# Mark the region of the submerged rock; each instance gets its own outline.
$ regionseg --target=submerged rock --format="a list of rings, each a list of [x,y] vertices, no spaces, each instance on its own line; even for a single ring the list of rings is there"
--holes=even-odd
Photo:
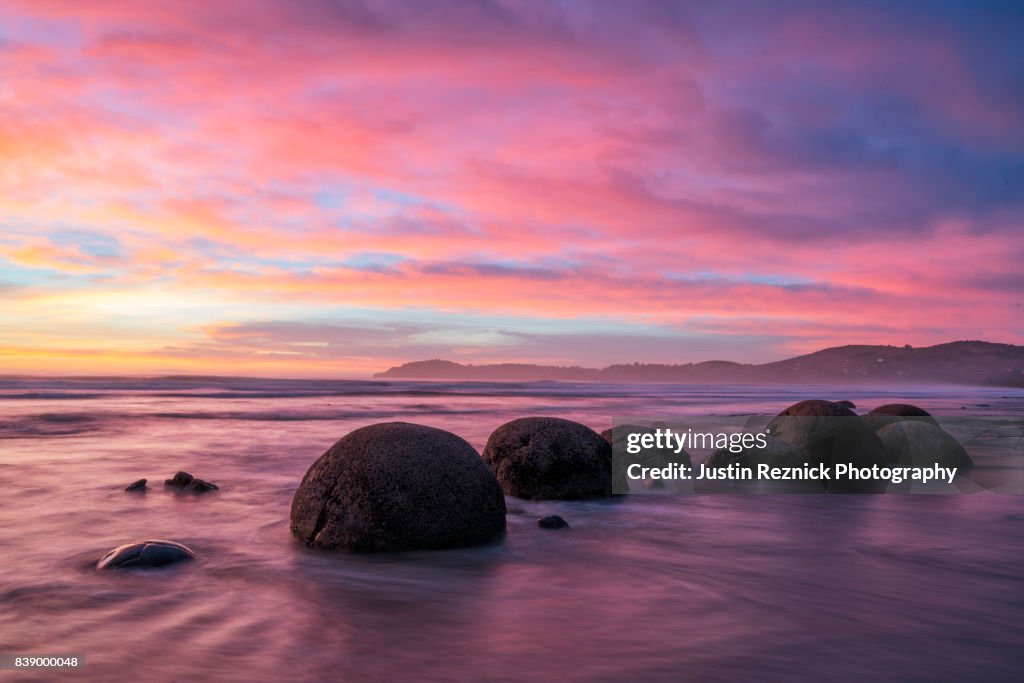
[[[165,485],[176,489],[180,491],[190,491],[200,493],[220,489],[217,485],[197,478],[187,472],[180,471],[175,474],[173,478],[165,480]]]
[[[130,543],[120,546],[110,551],[101,558],[97,564],[98,570],[115,569],[155,568],[197,558],[195,553],[186,546],[172,541],[162,540],[147,540]]]
[[[293,498],[290,515],[292,534],[309,547],[367,552],[449,548],[487,543],[504,534],[506,509],[503,493],[493,474],[471,445],[451,432],[415,424],[394,422],[377,424],[355,430],[338,441],[309,468]]]
[[[147,483],[148,479],[143,478],[133,482],[126,487],[125,486],[125,491],[142,491],[146,490]]]
[[[885,465],[890,459],[884,444],[867,424],[850,409],[829,401],[809,400],[797,403],[783,411],[770,422],[766,430],[769,434],[793,445],[803,448],[811,458],[810,464],[820,463],[827,467],[831,467],[838,463],[848,463],[857,468]],[[872,493],[885,491],[885,482],[847,478],[836,478],[833,471],[833,478],[825,482],[826,489],[833,493]]]
[[[551,515],[538,519],[537,523],[540,528],[549,529],[560,529],[569,528],[569,524],[561,517],[557,515]]]
[[[564,419],[548,417],[526,417],[506,423],[492,433],[483,452],[483,458],[493,471],[506,495],[529,499],[574,499],[612,496],[612,449],[610,444],[597,433],[582,424]]]

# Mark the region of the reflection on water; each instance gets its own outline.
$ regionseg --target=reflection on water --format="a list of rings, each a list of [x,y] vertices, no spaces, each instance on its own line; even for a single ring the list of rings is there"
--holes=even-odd
[[[666,415],[775,411],[803,397],[848,398],[865,407],[898,398],[922,404],[940,415],[965,407],[994,414],[1024,415],[1022,391],[947,389],[894,391],[529,384],[347,383],[214,382],[74,384],[51,381],[0,384],[0,491],[0,652],[82,653],[88,662],[80,680],[488,680],[622,681],[627,680],[1015,680],[1024,666],[1020,621],[1024,615],[1024,498],[1000,495],[875,497],[765,496],[632,497],[622,502],[510,502],[509,531],[502,542],[476,549],[378,556],[313,553],[296,546],[288,537],[287,516],[293,490],[311,461],[346,431],[373,422],[397,418],[451,429],[481,449],[489,432],[508,419],[530,414],[556,414],[604,429],[616,414]],[[96,573],[90,567],[104,551],[129,540],[153,537],[175,539],[196,549],[200,561],[149,573]],[[207,496],[176,495],[158,484],[181,468],[223,486]],[[568,519],[573,528],[555,533],[537,528],[535,519],[553,512]],[[120,489],[141,476],[158,485],[144,495],[127,494]],[[15,680],[54,680],[53,673]]]

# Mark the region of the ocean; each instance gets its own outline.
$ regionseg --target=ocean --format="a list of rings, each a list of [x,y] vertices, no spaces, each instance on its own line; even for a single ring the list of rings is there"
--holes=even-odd
[[[913,402],[936,414],[1024,419],[1024,389],[946,387],[700,386],[531,383],[269,380],[218,378],[61,379],[0,377],[0,653],[84,655],[84,669],[64,672],[0,672],[0,680],[455,681],[1019,680],[1024,674],[1024,496],[985,493],[953,496],[660,495],[591,502],[534,502],[509,499],[508,533],[499,543],[471,549],[379,555],[324,553],[303,549],[289,537],[288,518],[292,494],[309,465],[343,434],[370,423],[400,420],[453,430],[480,451],[494,428],[518,416],[549,415],[580,421],[600,431],[621,415],[658,416],[772,414],[804,398],[848,399],[862,409],[893,401]],[[96,572],[93,565],[109,548],[142,538],[169,538],[194,548],[199,561],[154,571]],[[162,482],[182,469],[222,487],[211,495],[182,495],[164,489]],[[566,532],[538,529],[536,518],[558,513],[572,525]],[[125,493],[124,486],[143,476],[151,481],[145,494]]]

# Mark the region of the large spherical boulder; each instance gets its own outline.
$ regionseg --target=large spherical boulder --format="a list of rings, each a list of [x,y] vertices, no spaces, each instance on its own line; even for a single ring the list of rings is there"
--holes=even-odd
[[[338,441],[309,468],[293,498],[291,509],[291,533],[309,547],[367,552],[449,548],[487,543],[501,536],[505,530],[505,500],[497,480],[470,444],[450,432],[416,424],[396,422],[373,425],[355,430]]]
[[[134,542],[117,547],[104,555],[97,564],[97,569],[103,570],[114,569],[132,569],[155,568],[193,559],[197,556],[186,546],[172,541],[160,540],[147,540]]]
[[[863,418],[868,425],[876,432],[887,426],[900,421],[915,421],[930,424],[936,427],[940,427],[938,421],[928,412],[916,406],[909,404],[894,403],[880,406],[870,411]]]
[[[618,493],[627,493],[629,489],[628,467],[634,463],[646,468],[663,468],[671,464],[677,464],[691,468],[691,455],[684,449],[680,449],[678,454],[674,448],[640,448],[638,453],[629,453],[629,434],[653,434],[657,431],[655,427],[631,424],[623,424],[603,431],[600,435],[613,447],[613,492]],[[651,489],[665,488],[664,480],[647,477],[637,482],[642,488]]]
[[[906,467],[928,467],[937,465],[941,467],[956,467],[960,473],[973,467],[973,461],[959,442],[951,435],[940,428],[926,422],[909,420],[893,423],[879,430],[878,435],[892,455],[896,465]]]
[[[896,466],[928,468],[936,466],[948,468],[955,467],[957,480],[973,467],[973,461],[958,441],[939,427],[913,416],[882,427],[877,434],[894,458]],[[913,481],[909,479],[890,485],[888,490],[899,492],[959,492],[956,479],[951,483],[946,479],[939,478],[927,482]]]
[[[507,422],[492,433],[483,452],[483,458],[492,469],[506,494],[525,499],[575,499],[610,496],[612,492],[612,449],[610,444],[597,433],[584,425],[564,419],[547,417],[528,417]]]
[[[769,423],[766,431],[773,436],[804,449],[811,457],[810,464],[820,463],[827,467],[833,467],[839,463],[848,463],[857,468],[885,465],[890,459],[884,445],[872,430],[850,409],[829,401],[810,400],[797,403],[783,411]],[[833,469],[830,473],[833,477],[825,482],[826,489],[831,493],[867,493],[884,492],[885,482],[838,477]]]

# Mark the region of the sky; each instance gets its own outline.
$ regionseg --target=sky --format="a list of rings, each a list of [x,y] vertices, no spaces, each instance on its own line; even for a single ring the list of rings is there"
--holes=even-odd
[[[0,373],[110,374],[195,373],[355,377],[417,359],[599,366],[620,362],[769,361],[842,344],[930,345],[964,338],[1024,344],[1024,5],[1012,2],[594,2],[545,0],[457,2],[243,0],[184,2],[6,0],[0,7]]]

